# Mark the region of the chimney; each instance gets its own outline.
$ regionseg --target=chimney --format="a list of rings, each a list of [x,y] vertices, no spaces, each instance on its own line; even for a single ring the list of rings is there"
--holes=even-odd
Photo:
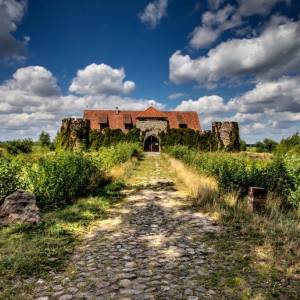
[[[118,116],[119,112],[119,108],[117,107],[115,107],[115,112]]]

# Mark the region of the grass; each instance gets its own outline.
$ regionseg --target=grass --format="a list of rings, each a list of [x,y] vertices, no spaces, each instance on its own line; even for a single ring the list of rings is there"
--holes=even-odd
[[[67,259],[73,250],[82,235],[95,220],[105,218],[107,208],[112,205],[111,197],[105,195],[101,197],[93,197],[77,200],[74,204],[62,209],[43,214],[41,223],[36,226],[16,225],[5,227],[0,230],[0,298],[7,299],[14,298],[19,291],[17,282],[22,280],[31,276],[44,278],[48,272],[62,269]]]
[[[134,160],[118,166],[117,170],[114,174],[115,168],[112,169],[112,177],[113,181],[99,189],[99,196],[79,199],[69,206],[52,211],[42,212],[42,222],[37,225],[26,225],[16,224],[0,228],[0,299],[27,299],[30,294],[33,287],[32,281],[41,278],[47,278],[48,273],[62,270],[65,267],[69,257],[72,252],[81,239],[97,221],[106,218],[107,213],[107,209],[114,205],[120,199],[119,195],[119,191],[124,187],[123,178],[126,174],[130,173],[138,162]]]
[[[192,204],[192,209],[204,212],[212,217],[221,227],[220,232],[201,235],[196,237],[217,250],[209,259],[207,268],[211,270],[208,276],[198,278],[199,284],[212,289],[216,292],[215,299],[299,299],[300,289],[300,218],[299,210],[285,211],[281,209],[281,199],[270,194],[267,203],[267,210],[259,215],[248,212],[245,198],[240,198],[237,193],[218,194],[215,188],[215,182],[211,191],[207,195],[207,183],[212,179],[201,176],[194,170],[169,158],[169,166],[173,173],[181,183],[185,184],[194,200]],[[207,201],[202,199],[208,195]],[[203,185],[198,181],[204,180]],[[193,190],[197,191],[196,195]]]
[[[212,177],[205,176],[197,173],[185,167],[185,165],[180,161],[173,158],[167,157],[168,162],[173,173],[179,180],[183,185],[190,195],[198,204],[203,202],[210,201],[210,199],[214,198],[218,190],[218,185],[216,180]]]

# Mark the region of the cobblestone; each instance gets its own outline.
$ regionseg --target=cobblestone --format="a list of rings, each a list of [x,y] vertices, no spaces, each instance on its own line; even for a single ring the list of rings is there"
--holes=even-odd
[[[198,212],[194,212],[187,207],[186,194],[176,190],[170,178],[162,177],[159,164],[154,160],[152,176],[140,177],[136,179],[135,186],[132,190],[124,191],[125,197],[121,204],[109,211],[109,218],[100,222],[83,240],[81,244],[74,252],[64,273],[50,275],[51,279],[46,282],[38,280],[35,299],[56,299],[60,300],[81,299],[184,299],[189,300],[210,299],[214,292],[202,286],[197,281],[198,276],[206,276],[210,273],[205,261],[215,250],[207,247],[198,237],[205,232],[211,232],[219,230],[209,218]],[[42,283],[46,285],[46,289],[41,292],[38,287]]]

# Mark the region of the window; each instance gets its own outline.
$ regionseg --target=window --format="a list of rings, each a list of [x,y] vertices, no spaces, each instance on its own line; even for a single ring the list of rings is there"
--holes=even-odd
[[[179,128],[187,128],[187,124],[179,124]]]
[[[133,128],[133,124],[132,123],[130,124],[125,124],[125,129],[128,130],[129,130]]]
[[[109,123],[99,123],[100,129],[101,130],[102,130],[109,127],[108,124]]]

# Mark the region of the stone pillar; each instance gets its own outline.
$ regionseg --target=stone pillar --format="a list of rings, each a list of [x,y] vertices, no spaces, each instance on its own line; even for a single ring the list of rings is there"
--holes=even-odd
[[[239,131],[239,127],[237,122],[231,122],[228,121],[224,122],[213,122],[212,125],[212,132],[218,142],[218,149],[222,149],[223,148],[227,150],[238,151],[240,150],[240,142]]]
[[[263,188],[259,187],[249,187],[248,194],[248,209],[252,212],[258,212],[264,210],[266,205],[267,194],[267,190]]]
[[[64,149],[74,150],[87,147],[88,145],[90,125],[90,121],[82,118],[67,118],[62,120],[62,123],[60,133],[60,140],[57,142],[61,145],[57,145]]]

